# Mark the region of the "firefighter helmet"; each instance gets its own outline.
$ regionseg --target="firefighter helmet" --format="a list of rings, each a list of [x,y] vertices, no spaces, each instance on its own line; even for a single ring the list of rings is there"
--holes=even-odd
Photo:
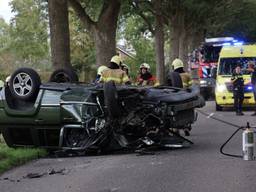
[[[111,62],[118,64],[116,65],[121,65],[122,61],[120,56],[116,55],[111,58]]]
[[[146,63],[142,63],[140,66],[140,69],[144,68],[148,70],[150,70],[150,65]]]
[[[182,61],[183,60],[181,60],[178,58],[176,58],[172,63],[173,69],[176,70],[176,69],[184,67],[184,65]]]

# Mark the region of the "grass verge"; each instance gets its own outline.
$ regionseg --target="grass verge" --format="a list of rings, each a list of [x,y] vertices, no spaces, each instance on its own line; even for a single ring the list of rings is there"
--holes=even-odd
[[[48,154],[47,153],[46,150],[42,149],[22,148],[13,149],[15,148],[9,148],[6,144],[1,141],[1,137],[0,139],[0,174],[1,174],[5,171],[14,167],[17,166],[21,165],[31,160],[39,158],[44,156]]]

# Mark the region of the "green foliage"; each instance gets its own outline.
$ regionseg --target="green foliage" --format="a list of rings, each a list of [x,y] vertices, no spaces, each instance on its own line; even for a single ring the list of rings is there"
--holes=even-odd
[[[155,58],[154,45],[152,36],[151,32],[147,30],[147,28],[144,24],[143,20],[138,16],[137,15],[133,15],[129,17],[128,17],[123,25],[122,37],[127,41],[126,46],[128,47],[132,47],[136,53],[135,59],[129,59],[125,62],[130,66],[131,72],[131,76],[134,77],[138,74],[140,64],[145,63],[143,62],[147,63],[151,66],[151,70],[154,74],[155,72]]]
[[[3,53],[9,45],[8,45],[10,41],[10,34],[9,36],[10,29],[9,25],[5,22],[3,18],[0,18],[0,53]]]
[[[5,73],[9,73],[19,67],[24,66],[31,67],[35,68],[39,70],[45,70],[50,68],[49,55],[48,28],[47,3],[43,0],[25,0],[21,1],[17,0],[12,0],[10,3],[14,16],[11,20],[10,24],[5,23],[3,19],[0,19],[0,70]]]
[[[82,73],[80,72],[85,72],[89,74],[95,69],[93,68],[96,61],[95,60],[96,56],[94,43],[87,31],[81,26],[81,22],[80,21],[71,9],[69,12],[70,13],[69,17],[70,35],[71,60],[71,63],[77,72]],[[84,75],[83,73],[82,78],[83,81],[87,81],[90,79],[89,75]]]
[[[88,14],[92,20],[96,22],[97,21],[98,21],[99,16],[101,12],[102,7],[104,2],[104,0],[81,0],[82,5],[85,9]]]
[[[13,12],[15,14],[11,21],[10,28],[10,34],[11,40],[10,47],[11,53],[12,51],[20,62],[26,65],[29,65],[33,67],[37,67],[39,62],[41,62],[44,60],[48,60],[49,56],[49,48],[47,27],[48,25],[45,2],[41,0],[22,0],[24,1],[16,0],[12,0],[10,4]]]
[[[35,149],[23,148],[15,149],[7,147],[5,144],[1,143],[0,144],[0,174],[9,169],[16,166],[21,165],[31,160],[39,158],[47,155],[47,153],[45,150],[39,149]]]
[[[243,1],[240,5],[238,10],[234,11],[232,16],[225,25],[222,30],[222,33],[228,36],[233,36],[239,39],[251,42],[256,42],[256,25],[255,21],[256,17],[256,11],[255,13],[256,7],[256,2],[254,1]]]

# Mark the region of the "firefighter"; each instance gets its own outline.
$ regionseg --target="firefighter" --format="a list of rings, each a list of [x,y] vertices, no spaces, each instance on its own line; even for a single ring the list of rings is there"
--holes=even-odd
[[[182,61],[178,58],[176,58],[172,63],[173,68],[174,72],[178,72],[180,75],[182,80],[183,88],[189,88],[192,84],[192,79],[190,74],[184,71],[184,65]],[[190,132],[192,128],[191,129],[191,124],[190,124],[188,125],[184,128],[185,137],[186,136],[190,136]]]
[[[184,65],[182,61],[183,60],[181,60],[178,58],[176,58],[172,63],[173,68],[174,72],[178,72],[180,74],[182,81],[184,89],[185,88],[189,88],[192,84],[192,79],[190,74],[184,71]]]
[[[247,71],[251,74],[251,82],[253,89],[254,98],[255,104],[256,102],[256,72],[255,65],[253,61],[249,61],[248,63],[248,67]],[[252,116],[256,116],[256,108],[255,111],[252,115]]]
[[[116,55],[112,57],[108,67],[108,69],[103,71],[100,80],[100,82],[104,82],[113,81],[117,84],[125,84],[129,83],[129,79],[126,73],[121,69],[120,68],[121,64],[122,64],[120,56]]]
[[[123,63],[121,65],[121,69],[125,72],[129,79],[129,84],[131,84],[132,83],[131,78],[129,74],[129,69],[128,65],[127,65]]]
[[[108,69],[109,68],[103,65],[99,67],[97,71],[97,75],[95,81],[97,84],[99,82],[103,72],[104,71]]]
[[[146,86],[146,85],[155,86],[159,83],[158,82],[155,76],[153,76],[150,72],[150,65],[146,63],[142,63],[140,66],[139,76],[137,78],[136,83],[137,85]]]
[[[244,81],[243,76],[241,72],[241,68],[238,64],[235,69],[233,75],[232,73],[231,81],[233,85],[233,91],[234,103],[234,107],[236,111],[236,115],[240,116],[245,114],[242,113],[242,106],[244,98]]]

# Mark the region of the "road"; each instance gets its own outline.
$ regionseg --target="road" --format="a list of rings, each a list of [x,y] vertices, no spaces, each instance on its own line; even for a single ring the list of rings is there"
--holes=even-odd
[[[254,191],[256,187],[256,161],[243,161],[242,159],[229,157],[220,154],[219,149],[221,145],[231,134],[236,129],[227,125],[201,115],[200,114],[198,120],[193,126],[192,134],[190,138],[195,144],[189,148],[164,151],[160,151],[153,155],[139,156],[135,154],[124,154],[99,156],[64,158],[47,158],[34,161],[18,168],[16,168],[0,176],[0,192],[6,192],[92,192],[157,192],[161,191],[166,192],[210,192],[214,191],[223,192],[241,192]],[[251,116],[251,111],[245,112],[245,116],[239,117],[234,115],[233,111],[215,112],[214,102],[207,102],[207,106],[201,109],[210,114],[215,113],[214,115],[219,118],[233,123],[239,125],[245,125],[248,120],[251,124],[256,123],[256,118]],[[226,148],[227,153],[241,154],[241,133],[239,133]],[[52,169],[57,170],[65,169],[63,174],[46,175],[40,178],[30,179],[23,177],[30,173],[40,173],[48,171]]]

